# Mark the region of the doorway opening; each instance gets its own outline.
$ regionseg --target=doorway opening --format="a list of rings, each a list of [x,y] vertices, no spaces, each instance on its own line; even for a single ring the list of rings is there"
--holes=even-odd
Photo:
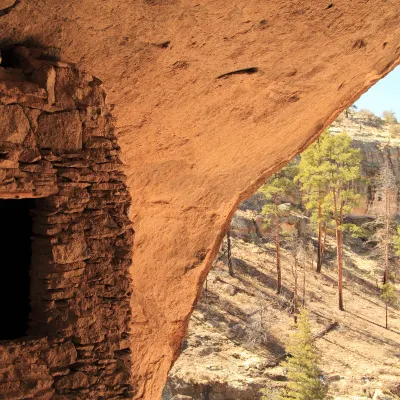
[[[2,328],[0,332],[0,340],[7,340],[16,339],[25,336],[27,332],[30,310],[30,269],[32,253],[31,245],[32,227],[32,218],[29,212],[34,208],[35,202],[33,199],[0,199],[0,245],[1,265],[0,294],[0,317]]]

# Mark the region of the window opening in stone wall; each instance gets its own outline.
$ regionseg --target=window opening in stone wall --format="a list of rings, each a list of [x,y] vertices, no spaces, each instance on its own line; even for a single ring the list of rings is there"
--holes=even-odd
[[[30,279],[29,274],[31,262],[31,253],[32,219],[30,212],[34,206],[34,199],[0,199],[0,247],[1,261],[0,298],[0,315],[1,321],[0,340],[7,340],[19,338],[25,336],[28,328],[28,324],[30,309]]]

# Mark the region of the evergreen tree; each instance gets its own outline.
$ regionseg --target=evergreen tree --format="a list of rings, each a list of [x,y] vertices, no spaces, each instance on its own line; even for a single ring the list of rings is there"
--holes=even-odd
[[[388,307],[389,305],[393,306],[397,306],[398,304],[399,298],[397,293],[396,292],[395,287],[392,283],[388,281],[388,282],[382,285],[381,292],[381,298],[385,303],[385,326],[387,330],[388,328]]]
[[[328,140],[325,141],[323,151],[325,155],[324,164],[323,168],[329,178],[329,191],[325,199],[332,203],[332,214],[335,225],[337,254],[338,278],[338,301],[340,310],[344,311],[343,300],[343,244],[344,216],[352,211],[354,207],[359,201],[360,196],[354,191],[355,184],[361,177],[361,161],[360,150],[351,147],[352,138],[343,132],[337,135],[328,135]]]
[[[285,205],[285,201],[290,197],[294,197],[297,190],[297,186],[294,181],[298,169],[295,163],[291,162],[286,166],[271,177],[259,190],[267,201],[262,210],[262,214],[269,216],[274,218],[275,228],[276,261],[277,273],[277,294],[281,294],[281,273],[280,250],[280,227],[281,217],[287,214],[288,209]]]
[[[295,332],[290,339],[286,352],[292,356],[282,365],[287,369],[287,374],[288,382],[285,388],[281,390],[280,400],[320,400],[325,399],[327,390],[325,386],[319,378],[320,372],[318,365],[318,360],[311,331],[309,316],[307,310],[303,308],[300,312],[296,326],[297,328]],[[267,399],[265,396],[263,400]]]
[[[299,172],[295,179],[301,183],[301,189],[305,199],[305,206],[307,210],[311,211],[311,219],[317,226],[318,235],[317,256],[317,264],[316,271],[321,272],[324,248],[323,243],[323,237],[326,233],[326,227],[329,222],[329,204],[326,203],[325,198],[328,192],[328,187],[329,179],[324,162],[326,156],[324,153],[325,143],[329,138],[329,133],[326,132],[318,138],[316,142],[307,149],[301,155],[301,160],[299,164]]]
[[[361,177],[361,162],[360,151],[351,147],[351,138],[344,132],[334,136],[325,131],[319,139],[303,153],[299,168],[299,174],[297,178],[300,182],[306,198],[306,207],[312,211],[312,220],[316,220],[318,225],[318,253],[317,272],[321,269],[323,251],[322,232],[325,226],[325,233],[330,220],[334,222],[337,246],[338,282],[339,309],[344,311],[342,282],[343,270],[343,232],[345,228],[343,221],[345,215],[351,212],[353,208],[358,202],[360,196],[355,193],[355,184]]]
[[[351,113],[353,113],[357,110],[357,106],[354,104],[350,106],[344,111],[345,113],[346,118],[349,118]]]

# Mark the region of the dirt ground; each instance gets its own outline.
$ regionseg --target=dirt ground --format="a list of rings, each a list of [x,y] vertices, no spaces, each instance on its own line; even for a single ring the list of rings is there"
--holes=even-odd
[[[283,368],[278,365],[285,355],[285,342],[294,328],[292,309],[294,279],[292,271],[293,259],[287,251],[283,251],[283,288],[281,296],[276,295],[275,253],[272,244],[247,243],[240,239],[233,239],[234,277],[229,276],[225,258],[222,254],[214,265],[208,277],[200,300],[190,322],[189,336],[183,352],[170,374],[169,383],[172,393],[189,395],[196,399],[258,399],[260,387],[268,388],[272,400],[285,379]],[[344,294],[345,312],[338,311],[335,257],[332,242],[328,264],[324,266],[321,275],[316,273],[309,260],[298,271],[299,301],[303,302],[303,273],[306,277],[305,294],[305,303],[310,312],[312,327],[319,353],[323,379],[329,386],[329,397],[336,399],[353,399],[372,398],[376,389],[393,391],[400,384],[400,311],[389,309],[389,329],[385,329],[385,307],[380,299],[375,272],[379,267],[378,262],[364,254],[356,254],[349,247],[345,248]],[[210,394],[204,395],[206,386]]]

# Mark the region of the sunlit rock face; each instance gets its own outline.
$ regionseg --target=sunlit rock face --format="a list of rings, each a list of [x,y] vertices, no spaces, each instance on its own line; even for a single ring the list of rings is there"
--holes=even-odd
[[[53,48],[54,57],[71,62],[101,79],[112,104],[132,200],[131,214],[136,232],[133,266],[132,335],[133,374],[136,385],[135,399],[159,399],[170,365],[177,356],[191,311],[231,216],[238,204],[274,171],[311,142],[338,113],[381,77],[390,71],[399,61],[400,12],[395,1],[375,0],[300,1],[288,0],[271,1],[239,0],[234,2],[171,0],[84,1],[43,0],[33,1],[0,2],[0,31],[3,44],[22,43]]]

